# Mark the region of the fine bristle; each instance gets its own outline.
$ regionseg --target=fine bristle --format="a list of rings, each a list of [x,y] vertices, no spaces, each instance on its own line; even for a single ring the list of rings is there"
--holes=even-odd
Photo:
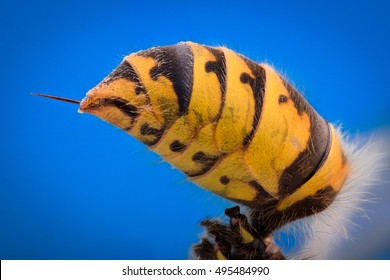
[[[54,96],[45,94],[37,93],[32,93],[32,95],[37,96],[53,99],[65,102],[76,104],[80,104],[81,101],[76,100],[62,97]]]
[[[294,257],[299,259],[312,258],[316,259],[339,258],[341,252],[337,252],[337,249],[343,240],[349,240],[353,239],[349,233],[356,226],[353,221],[356,217],[363,216],[367,216],[364,209],[365,204],[371,201],[375,198],[372,187],[381,183],[384,171],[388,170],[388,166],[386,161],[388,157],[388,152],[386,148],[384,139],[378,136],[365,141],[359,138],[350,140],[339,132],[344,149],[351,163],[351,173],[348,177],[343,187],[333,203],[328,208],[322,212],[317,214],[295,222],[285,227],[280,231],[283,233],[293,233],[297,242],[303,241],[301,249],[292,253]],[[303,239],[299,240],[301,236]]]

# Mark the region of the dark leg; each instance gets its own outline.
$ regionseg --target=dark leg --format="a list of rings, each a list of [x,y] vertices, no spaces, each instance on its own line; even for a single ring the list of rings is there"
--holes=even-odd
[[[261,229],[255,229],[245,215],[241,214],[239,206],[236,206],[225,210],[225,215],[230,218],[230,223],[227,224],[220,221],[207,219],[202,221],[201,225],[206,228],[207,234],[215,240],[211,241],[206,238],[202,239],[201,243],[194,246],[194,252],[199,259],[257,259],[261,260],[268,259],[283,259],[285,258],[277,246],[274,242],[271,234]]]

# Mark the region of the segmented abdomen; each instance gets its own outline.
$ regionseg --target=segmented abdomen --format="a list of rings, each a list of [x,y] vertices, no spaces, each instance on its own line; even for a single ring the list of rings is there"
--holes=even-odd
[[[254,208],[260,209],[278,225],[305,216],[321,211],[329,205],[342,185],[348,173],[348,167],[335,131],[286,80],[268,65],[256,63],[226,48],[215,48],[188,42],[171,46],[154,48],[129,55],[105,80],[89,93],[81,108],[98,116],[120,127],[147,145],[169,162],[181,170],[195,183],[222,196]]]

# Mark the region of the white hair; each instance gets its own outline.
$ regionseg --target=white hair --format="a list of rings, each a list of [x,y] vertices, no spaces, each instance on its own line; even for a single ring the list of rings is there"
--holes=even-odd
[[[357,137],[353,140],[351,140],[337,129],[340,141],[351,165],[351,171],[346,180],[344,185],[331,205],[323,211],[317,214],[296,221],[285,226],[275,234],[277,241],[281,242],[281,237],[287,232],[291,239],[286,242],[296,243],[301,243],[299,251],[294,251],[290,253],[291,258],[304,259],[316,259],[339,258],[335,252],[337,247],[343,241],[352,239],[349,233],[351,229],[355,226],[353,219],[359,216],[367,216],[364,210],[365,203],[374,201],[372,187],[383,182],[381,176],[385,170],[388,170],[388,164],[387,160],[389,154],[388,143],[384,137],[373,136],[363,141],[364,137]]]

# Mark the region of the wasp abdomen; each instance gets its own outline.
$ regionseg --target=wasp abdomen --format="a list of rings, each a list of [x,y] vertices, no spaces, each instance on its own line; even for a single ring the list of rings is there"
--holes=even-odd
[[[321,211],[331,203],[349,172],[336,132],[283,77],[268,65],[256,63],[226,48],[214,48],[190,42],[170,46],[154,48],[129,55],[103,82],[89,92],[79,109],[94,114],[121,128],[144,143],[172,164],[181,170],[195,183],[222,196],[262,211],[264,217],[272,218],[272,224],[279,226],[289,221]]]

